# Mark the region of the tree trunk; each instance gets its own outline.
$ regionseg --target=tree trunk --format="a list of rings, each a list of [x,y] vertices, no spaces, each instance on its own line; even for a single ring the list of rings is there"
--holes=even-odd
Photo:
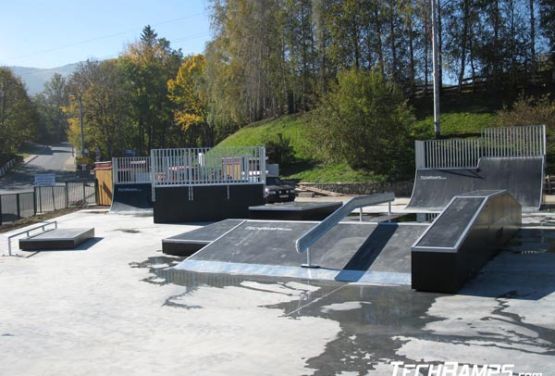
[[[535,0],[529,0],[530,16],[530,34],[531,56],[531,72],[535,74],[536,68],[536,56],[535,43],[536,37],[535,4]]]

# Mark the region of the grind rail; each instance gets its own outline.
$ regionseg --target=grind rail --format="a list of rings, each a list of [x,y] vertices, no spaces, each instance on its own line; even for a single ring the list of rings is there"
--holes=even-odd
[[[25,233],[28,239],[30,236],[31,231],[38,230],[36,229],[41,229],[43,233],[49,231],[55,230],[58,226],[57,221],[50,221],[23,231],[13,234],[8,237],[8,252],[9,256],[12,256],[12,246],[11,248],[12,239]],[[48,230],[45,228],[51,225],[55,226],[54,227],[53,229]]]
[[[379,193],[366,196],[355,197],[345,203],[321,222],[305,233],[296,241],[296,249],[298,253],[307,253],[307,262],[301,266],[311,268],[316,268],[319,266],[311,264],[310,247],[332,229],[336,225],[353,211],[357,209],[361,209],[361,214],[363,207],[386,203],[388,203],[388,211],[391,212],[391,202],[393,202],[395,198],[394,193],[390,192],[383,193]]]

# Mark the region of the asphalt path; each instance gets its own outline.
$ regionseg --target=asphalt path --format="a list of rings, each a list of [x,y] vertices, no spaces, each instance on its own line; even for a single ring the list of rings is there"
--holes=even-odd
[[[72,151],[72,145],[65,143],[57,145],[37,145],[33,147],[31,153],[36,156],[26,164],[22,164],[11,170],[10,172],[0,179],[0,193],[13,193],[32,190],[33,188],[34,177],[36,174],[53,173],[56,175],[56,181],[59,182],[67,181],[76,177],[74,158]]]

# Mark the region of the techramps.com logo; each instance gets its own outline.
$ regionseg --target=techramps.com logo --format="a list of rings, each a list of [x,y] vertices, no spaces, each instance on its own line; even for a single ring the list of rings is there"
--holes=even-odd
[[[446,362],[437,364],[423,363],[407,363],[396,361],[390,363],[393,367],[392,376],[511,376],[515,375],[522,376],[543,376],[542,372],[514,372],[515,364],[493,364],[475,365],[461,364],[457,362]]]

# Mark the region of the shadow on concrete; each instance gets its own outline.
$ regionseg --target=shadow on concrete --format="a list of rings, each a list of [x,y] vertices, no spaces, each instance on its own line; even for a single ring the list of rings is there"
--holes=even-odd
[[[367,239],[335,278],[336,281],[347,282],[357,282],[365,274],[383,250],[384,248],[396,231],[398,227],[397,225],[392,225],[382,226],[378,225]]]

